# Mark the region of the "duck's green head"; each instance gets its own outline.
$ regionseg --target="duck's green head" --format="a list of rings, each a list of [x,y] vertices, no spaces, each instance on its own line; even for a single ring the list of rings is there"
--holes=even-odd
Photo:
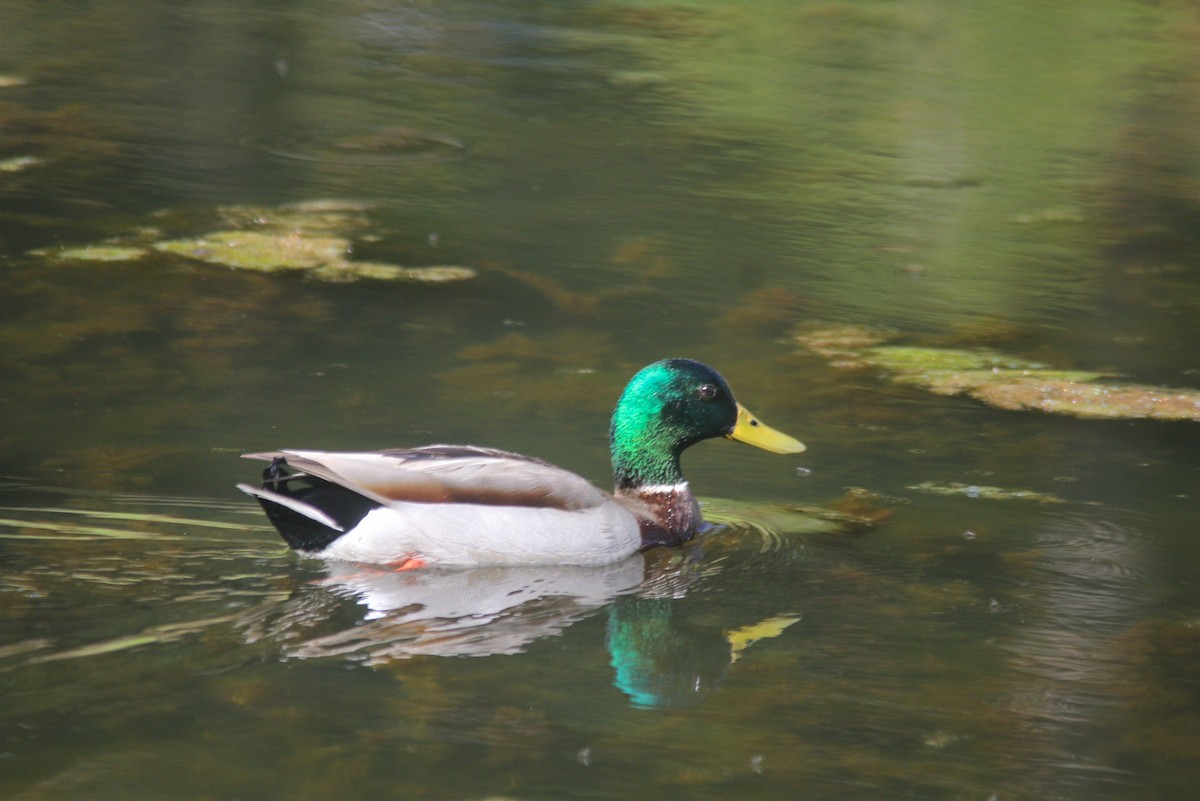
[[[736,401],[726,381],[711,367],[689,359],[667,359],[647,366],[634,375],[620,397],[613,415],[610,430],[613,469],[618,490],[650,485],[675,485],[683,481],[678,457],[684,449],[704,439],[725,436],[777,453],[798,453],[806,448],[801,442],[761,423]]]

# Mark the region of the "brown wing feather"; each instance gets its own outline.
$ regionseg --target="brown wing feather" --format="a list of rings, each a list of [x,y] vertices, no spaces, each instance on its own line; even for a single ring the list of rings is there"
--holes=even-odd
[[[344,453],[309,451],[286,451],[246,454],[245,458],[268,460],[283,458],[293,469],[341,485],[383,504],[399,501],[426,503],[466,503],[582,510],[608,501],[612,498],[581,477],[534,458],[498,450],[466,446],[435,445],[421,448],[363,453]]]

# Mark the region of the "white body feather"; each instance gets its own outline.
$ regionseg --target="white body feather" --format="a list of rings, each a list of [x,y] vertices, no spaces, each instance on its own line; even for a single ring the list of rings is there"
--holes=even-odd
[[[318,554],[324,558],[381,563],[393,563],[415,558],[433,565],[458,566],[524,564],[598,565],[613,562],[636,552],[641,546],[639,526],[633,514],[613,501],[580,511],[457,503],[453,504],[396,502],[370,511],[359,524]]]

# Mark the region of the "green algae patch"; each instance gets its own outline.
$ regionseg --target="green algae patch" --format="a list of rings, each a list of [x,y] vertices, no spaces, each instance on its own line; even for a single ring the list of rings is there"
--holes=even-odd
[[[888,338],[884,332],[864,327],[842,326],[806,329],[795,334],[797,344],[828,359],[835,367],[881,370],[892,383],[918,387],[935,394],[947,396],[964,395],[997,408],[1018,411],[1035,411],[1095,419],[1151,419],[1200,421],[1200,391],[1111,382],[1111,374],[1093,371],[1056,369],[1052,366],[988,349],[960,349],[879,344]]]
[[[371,205],[351,200],[323,199],[270,207],[242,205],[220,207],[214,210],[215,229],[192,236],[165,239],[156,227],[137,228],[130,236],[111,239],[107,242],[72,248],[34,250],[30,254],[62,261],[134,261],[153,252],[237,270],[265,273],[295,272],[320,281],[342,283],[364,280],[433,284],[453,283],[476,278],[475,269],[447,264],[415,267],[349,259],[355,241],[377,241],[380,237],[369,234]],[[175,213],[166,211],[156,214],[160,221]]]
[[[1025,489],[1014,489],[980,485],[971,485],[955,482],[939,482],[927,481],[916,485],[910,485],[908,489],[930,494],[976,498],[991,500],[1020,500],[1048,504],[1064,503],[1062,499],[1052,495]]]
[[[1125,385],[1042,379],[1018,383],[975,386],[968,392],[972,397],[999,408],[1014,410],[1034,410],[1086,418],[1189,420],[1200,422],[1200,392],[1151,386]]]
[[[230,230],[213,232],[197,238],[174,240],[157,243],[154,249],[187,258],[237,269],[267,272],[311,269],[343,260],[350,245],[349,241],[341,237],[307,234],[297,231],[281,233]]]
[[[901,346],[879,346],[865,349],[859,354],[866,364],[893,372],[911,375],[918,375],[951,371],[1008,370],[1035,370],[1046,369],[1046,365],[1017,358],[989,350],[965,350]]]
[[[88,245],[83,247],[71,248],[66,248],[54,251],[33,251],[37,255],[47,255],[61,261],[110,262],[124,262],[135,261],[142,258],[149,253],[146,249],[137,247],[114,245]]]
[[[468,280],[476,277],[476,272],[470,268],[454,266],[433,266],[412,268],[371,262],[339,261],[322,265],[311,273],[311,277],[330,282],[348,282],[362,279],[396,281],[415,283],[448,283]]]
[[[1090,418],[1200,420],[1200,393],[1190,390],[1105,382],[1106,374],[1090,371],[1062,370],[993,353],[916,348],[874,348],[865,353],[866,363],[888,370],[893,383],[917,386],[938,395],[965,395],[998,408],[1017,411],[1028,410]]]
[[[1083,371],[1066,371],[1043,368],[1014,369],[997,367],[989,369],[947,370],[931,370],[920,372],[899,372],[891,376],[894,383],[919,386],[936,394],[945,395],[967,394],[982,399],[980,395],[987,395],[1005,408],[1021,408],[999,401],[1011,392],[1015,396],[1030,397],[1032,391],[1041,388],[1043,392],[1052,392],[1057,387],[1095,382],[1105,374]]]
[[[893,334],[885,330],[856,325],[807,327],[795,334],[795,341],[808,350],[829,360],[834,366],[844,368],[859,368],[868,366],[861,355],[865,349],[878,345],[892,338]]]

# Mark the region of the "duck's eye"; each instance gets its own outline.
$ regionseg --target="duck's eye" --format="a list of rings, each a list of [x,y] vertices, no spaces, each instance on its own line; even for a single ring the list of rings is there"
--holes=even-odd
[[[718,388],[713,384],[706,383],[701,385],[698,389],[697,392],[698,397],[702,400],[707,401],[714,399],[718,393]]]

